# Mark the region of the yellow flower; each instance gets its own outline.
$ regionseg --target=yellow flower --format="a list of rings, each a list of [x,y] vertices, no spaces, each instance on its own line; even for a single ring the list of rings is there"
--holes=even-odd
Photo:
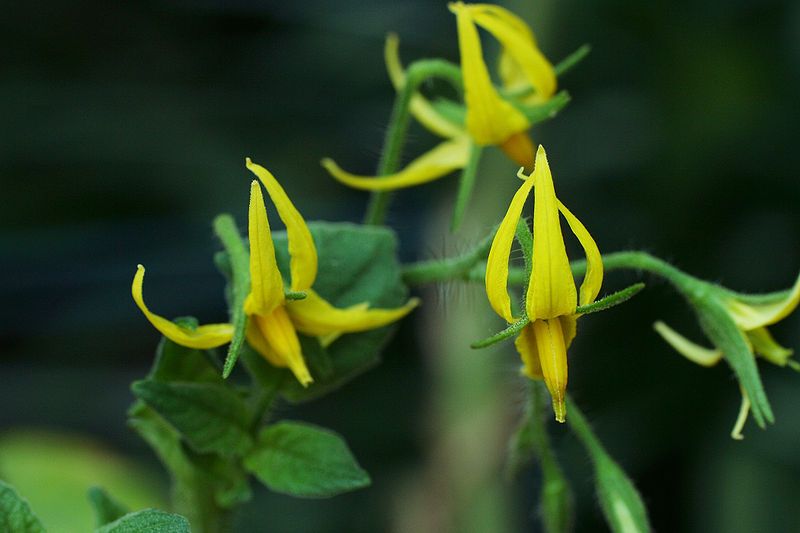
[[[567,350],[576,334],[577,306],[592,303],[598,295],[602,283],[603,269],[602,259],[596,243],[583,225],[556,197],[551,173],[544,148],[540,146],[537,152],[534,169],[515,194],[494,238],[487,261],[485,284],[488,299],[495,312],[511,324],[521,319],[513,315],[507,286],[511,248],[524,204],[531,190],[535,186],[534,196],[532,270],[526,293],[525,306],[529,322],[514,342],[523,362],[522,373],[533,379],[543,379],[551,395],[556,419],[563,423],[566,415],[565,397],[567,381]],[[587,261],[587,270],[578,295],[564,244],[559,217],[560,212],[584,249]]]
[[[467,165],[473,143],[481,146],[498,145],[513,160],[527,168],[532,168],[535,147],[526,133],[532,123],[517,106],[541,104],[551,98],[557,87],[554,68],[538,49],[533,33],[523,20],[504,8],[489,4],[465,4],[457,2],[449,5],[457,20],[466,110],[466,118],[462,121],[444,114],[419,93],[411,98],[410,112],[424,127],[445,141],[413,161],[399,172],[386,176],[361,176],[346,172],[328,157],[321,163],[335,179],[351,187],[365,190],[382,191],[414,186],[435,180]],[[477,26],[484,28],[500,42],[502,49],[499,64],[499,72],[505,96],[513,95],[515,101],[501,95],[493,85],[483,57]],[[390,78],[396,90],[401,91],[407,78],[398,55],[398,38],[391,34],[386,41],[385,60]]]
[[[765,295],[748,295],[740,294],[718,288],[712,288],[712,293],[717,294],[723,308],[741,334],[753,357],[760,356],[772,363],[782,367],[787,366],[800,371],[800,363],[791,359],[793,351],[778,344],[766,327],[778,322],[790,314],[800,304],[800,275],[793,286],[789,291]],[[724,351],[718,348],[710,349],[699,345],[681,335],[660,320],[654,324],[654,328],[670,346],[688,359],[697,364],[708,367],[716,365],[724,356]],[[750,400],[742,387],[742,400],[739,415],[730,436],[738,440],[744,438],[741,433],[750,409]]]
[[[370,309],[367,301],[341,310],[333,306],[312,289],[316,277],[318,264],[316,248],[311,234],[304,220],[273,175],[262,166],[252,163],[248,157],[246,165],[259,179],[274,203],[279,216],[286,227],[290,260],[290,291],[305,292],[306,298],[298,300],[286,300],[283,276],[278,268],[266,209],[259,181],[254,180],[251,185],[248,227],[250,246],[250,266],[251,290],[245,301],[245,312],[249,318],[246,336],[251,346],[275,366],[289,368],[304,387],[314,381],[305,363],[297,332],[318,338],[325,347],[343,334],[359,332],[382,327],[398,320],[410,312],[418,303],[418,299],[410,299],[404,306],[393,309]],[[193,330],[176,324],[149,311],[143,300],[142,291],[144,267],[139,265],[132,287],[133,298],[148,320],[165,336],[176,343],[198,349],[214,348],[230,342],[233,332],[232,324],[213,324],[200,326]]]

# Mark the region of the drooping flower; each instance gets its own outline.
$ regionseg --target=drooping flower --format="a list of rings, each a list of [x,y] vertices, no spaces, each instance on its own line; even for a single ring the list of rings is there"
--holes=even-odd
[[[591,304],[599,293],[603,277],[602,259],[597,245],[584,226],[556,197],[551,173],[544,148],[540,146],[537,152],[534,168],[515,194],[494,238],[487,261],[485,284],[488,299],[495,312],[510,324],[525,317],[514,317],[507,285],[511,249],[524,204],[534,186],[532,266],[526,292],[525,304],[526,316],[529,321],[514,342],[523,362],[522,373],[533,379],[543,379],[552,397],[555,416],[558,421],[564,422],[566,414],[565,396],[567,383],[567,350],[576,334],[577,306]],[[564,243],[559,216],[559,211],[584,249],[587,261],[587,270],[578,294]]]
[[[793,286],[789,291],[760,295],[752,295],[740,294],[708,283],[706,293],[708,298],[715,299],[725,314],[718,319],[732,321],[739,334],[753,357],[759,356],[771,363],[781,367],[788,366],[800,372],[800,363],[792,359],[793,350],[784,347],[777,343],[767,328],[788,316],[800,304],[800,275]],[[726,354],[722,347],[708,348],[699,345],[681,335],[663,322],[659,321],[654,324],[654,328],[668,344],[688,359],[697,364],[708,367],[716,365]],[[751,407],[751,400],[743,387],[740,387],[742,395],[740,411],[731,433],[732,438],[739,440],[743,438],[742,431]]]
[[[428,130],[445,140],[433,149],[414,160],[397,173],[385,176],[360,176],[345,171],[329,158],[323,159],[322,164],[335,179],[351,187],[365,190],[382,191],[409,187],[435,180],[467,165],[473,146],[499,146],[513,160],[527,168],[532,168],[535,147],[526,133],[532,123],[524,112],[526,107],[539,105],[552,98],[557,86],[554,68],[539,50],[532,31],[523,20],[504,8],[489,4],[465,4],[457,2],[449,5],[451,11],[456,13],[466,109],[451,105],[456,113],[442,113],[441,108],[418,93],[413,96],[410,105],[411,114]],[[493,84],[483,56],[477,26],[482,27],[500,42],[502,49],[498,68],[502,84],[500,91]],[[405,86],[406,76],[398,55],[398,38],[391,34],[386,41],[385,60],[390,78],[397,92]]]
[[[273,175],[262,166],[252,163],[248,157],[246,165],[259,179],[274,203],[279,216],[286,227],[290,260],[290,282],[287,286],[278,267],[265,204],[258,180],[252,181],[248,220],[248,231],[250,243],[250,292],[245,301],[245,312],[248,316],[247,335],[248,343],[274,366],[289,368],[301,384],[307,385],[314,381],[306,365],[297,333],[318,338],[325,347],[343,334],[360,332],[384,326],[396,321],[410,312],[419,303],[417,299],[411,299],[402,307],[391,309],[370,308],[368,301],[342,309],[335,307],[312,289],[317,273],[318,264],[316,248],[311,234],[304,220]],[[232,324],[210,324],[191,329],[174,323],[152,312],[145,306],[142,294],[145,268],[139,265],[132,287],[133,298],[148,320],[166,337],[179,344],[200,349],[214,348],[230,342],[233,332]],[[293,292],[306,294],[304,299],[287,300],[285,293],[287,289]]]

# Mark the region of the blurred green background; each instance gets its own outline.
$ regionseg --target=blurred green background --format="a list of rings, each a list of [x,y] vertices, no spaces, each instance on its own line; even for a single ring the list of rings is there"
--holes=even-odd
[[[92,523],[84,493],[93,478],[131,506],[158,504],[165,481],[156,460],[125,424],[130,382],[146,373],[158,336],[131,302],[129,287],[137,262],[148,266],[147,301],[164,316],[195,314],[202,322],[225,320],[222,279],[213,267],[212,216],[225,210],[245,222],[249,176],[242,161],[248,155],[274,172],[307,219],[360,220],[367,196],[331,181],[317,162],[330,155],[346,168],[367,174],[374,170],[393,96],[381,59],[384,35],[399,32],[402,58],[441,57],[458,61],[455,23],[444,2],[365,0],[283,2],[243,0],[104,2],[91,1],[19,3],[0,17],[0,200],[0,398],[0,477],[16,484],[53,531],[83,531]],[[518,0],[505,4],[530,21],[545,54],[556,62],[585,42],[593,46],[592,54],[560,83],[574,98],[562,115],[532,132],[547,147],[560,197],[588,225],[602,250],[646,249],[699,276],[748,292],[788,288],[800,267],[800,151],[797,146],[800,117],[800,4],[791,0],[707,0],[667,2]],[[373,488],[326,501],[297,500],[260,491],[240,516],[240,531],[312,532],[439,531],[534,531],[538,474],[529,469],[513,484],[502,481],[504,443],[523,405],[516,356],[509,343],[493,353],[469,351],[468,342],[501,328],[478,288],[449,285],[421,291],[427,305],[403,325],[383,364],[320,403],[280,409],[280,415],[320,423],[342,433],[374,480]],[[778,423],[764,432],[749,423],[743,443],[727,437],[739,405],[739,391],[728,368],[703,369],[679,358],[651,330],[659,317],[696,340],[702,339],[689,311],[664,283],[652,278],[647,291],[622,308],[586,319],[570,355],[570,389],[610,451],[636,480],[657,531],[800,531],[800,456],[800,377],[788,370],[760,365]],[[453,236],[447,228],[455,178],[398,194],[389,220],[401,235],[403,260],[436,257],[468,247],[500,218],[516,184],[514,164],[495,155],[485,158],[467,227]],[[587,458],[564,427],[550,427],[578,496],[577,532],[603,531]],[[794,315],[774,328],[778,340],[800,348],[800,317]],[[421,153],[433,140],[415,129],[407,155]],[[607,290],[621,288],[633,274],[608,275]],[[78,517],[74,524],[63,516],[67,503]]]

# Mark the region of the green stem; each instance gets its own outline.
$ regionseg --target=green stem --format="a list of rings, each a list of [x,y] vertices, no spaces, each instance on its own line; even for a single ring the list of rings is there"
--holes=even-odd
[[[402,89],[397,93],[393,107],[377,171],[378,176],[390,175],[398,171],[410,121],[410,101],[423,82],[431,78],[440,78],[447,81],[460,91],[462,86],[462,78],[460,69],[451,63],[441,60],[421,60],[411,64],[406,71],[406,81]],[[391,191],[373,192],[365,217],[364,223],[368,225],[380,225],[384,223],[391,198]]]
[[[487,256],[494,237],[495,229],[485,237],[471,250],[461,255],[439,260],[428,260],[410,264],[405,266],[402,273],[404,282],[410,285],[419,285],[452,280],[467,280],[470,272],[476,264]]]
[[[589,452],[590,457],[594,460],[599,457],[605,457],[608,455],[601,443],[592,430],[583,414],[569,395],[567,395],[566,404],[567,402],[567,422],[573,432],[578,438]]]

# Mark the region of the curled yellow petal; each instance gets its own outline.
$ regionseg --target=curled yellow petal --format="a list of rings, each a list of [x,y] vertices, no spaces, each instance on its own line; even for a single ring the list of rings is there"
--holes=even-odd
[[[577,293],[565,247],[560,225],[558,203],[555,193],[552,177],[544,149],[541,144],[537,153],[535,167],[532,176],[535,185],[534,198],[533,233],[533,270],[527,292],[526,305],[528,316],[531,320],[554,318],[563,315],[573,315],[577,306]]]
[[[758,304],[746,304],[735,299],[728,302],[727,307],[738,327],[744,330],[750,330],[774,324],[786,317],[797,307],[800,302],[800,275],[796,281],[786,298],[780,301],[773,303],[757,305]]]
[[[139,264],[132,285],[132,295],[136,304],[151,324],[163,335],[174,342],[187,347],[198,349],[208,349],[217,347],[230,342],[233,334],[233,326],[227,323],[202,325],[193,330],[176,324],[150,311],[143,300],[143,283],[145,268]]]
[[[362,303],[346,308],[336,308],[313,290],[308,290],[306,299],[291,301],[287,303],[287,310],[296,328],[301,332],[309,336],[324,337],[333,334],[351,333],[365,331],[378,328],[397,321],[406,315],[419,304],[419,300],[415,298],[410,299],[405,305],[394,309],[368,308]]]
[[[485,279],[485,286],[488,300],[496,313],[510,323],[515,321],[511,309],[510,299],[507,288],[509,264],[509,259],[516,230],[525,202],[534,184],[534,179],[532,174],[523,183],[516,192],[502,221],[494,237],[487,260]]]
[[[467,106],[466,127],[477,144],[484,145],[500,145],[514,134],[527,130],[530,126],[528,119],[510,103],[502,99],[493,85],[486,65],[483,58],[480,40],[470,7],[459,2],[449,4],[450,10],[456,14],[457,20],[461,65],[464,78],[465,101]]]
[[[442,177],[457,169],[464,168],[467,164],[470,152],[470,142],[467,137],[461,136],[442,143],[413,161],[402,170],[394,174],[383,176],[360,176],[349,173],[340,168],[333,160],[326,158],[321,161],[322,166],[337,180],[348,186],[362,190],[379,191],[393,190],[418,185],[432,181]]]
[[[248,220],[248,231],[250,246],[250,260],[249,264],[251,281],[251,290],[245,301],[245,313],[250,314],[268,314],[284,302],[284,290],[282,278],[275,257],[275,252],[263,196],[258,181],[254,180],[251,184],[251,189]]]
[[[777,343],[769,331],[764,327],[745,332],[756,353],[760,355],[770,362],[779,366],[786,366],[794,351],[784,347]]]
[[[656,332],[674,349],[679,353],[691,361],[702,366],[710,367],[718,363],[724,354],[719,350],[714,350],[703,347],[687,339],[678,333],[663,322],[657,321],[653,326]]]
[[[459,136],[465,133],[462,127],[452,122],[436,111],[429,101],[417,92],[412,96],[409,109],[413,117],[428,130],[441,137],[450,138]],[[399,56],[399,37],[391,32],[387,37],[384,50],[384,56],[388,74],[395,90],[400,91],[404,87],[406,80],[406,75]]]
[[[586,273],[580,288],[580,297],[579,301],[580,305],[585,305],[594,302],[601,288],[603,277],[604,269],[601,255],[596,243],[583,224],[559,201],[558,206],[559,210],[566,220],[572,231],[578,239],[585,252],[587,263]]]
[[[537,346],[533,330],[533,326],[530,324],[523,329],[515,340],[515,346],[523,362],[523,366],[521,370],[524,375],[532,379],[543,379],[542,369]]]
[[[566,408],[565,399],[568,374],[567,365],[567,355],[564,334],[560,320],[556,319],[534,320],[532,326],[542,371],[545,383],[551,395],[556,420],[564,423],[566,416]]]
[[[268,170],[246,158],[246,164],[248,169],[256,175],[263,184],[275,206],[281,219],[286,227],[290,257],[291,287],[292,291],[303,291],[311,287],[316,278],[318,263],[316,248],[310,232],[303,218],[286,194],[283,188]]]
[[[509,11],[498,6],[481,5],[472,10],[475,23],[484,28],[498,40],[503,48],[503,54],[507,57],[506,64],[511,63],[512,68],[506,67],[507,80],[521,76],[534,88],[536,97],[533,101],[544,101],[548,99],[555,93],[557,86],[554,68],[537,47],[531,31],[524,22]],[[515,70],[520,74],[513,74]]]
[[[279,362],[278,366],[288,366],[302,386],[308,386],[313,380],[305,363],[297,333],[284,306],[278,306],[268,316],[256,315],[250,318],[255,322],[268,348],[262,353],[268,360],[272,359]],[[258,351],[258,346],[254,346]]]

